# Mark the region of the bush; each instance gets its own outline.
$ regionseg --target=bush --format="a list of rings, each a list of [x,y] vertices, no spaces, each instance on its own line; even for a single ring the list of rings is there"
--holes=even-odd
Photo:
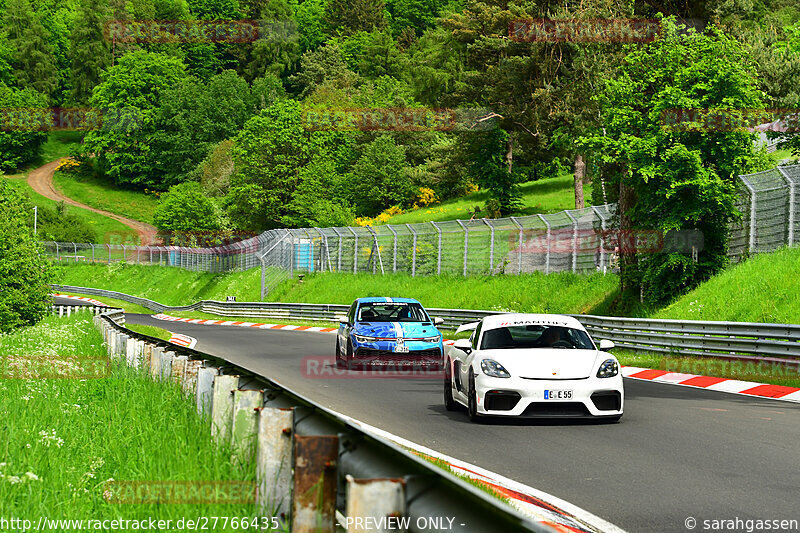
[[[0,179],[0,332],[7,332],[16,328],[34,324],[43,317],[51,305],[50,288],[51,273],[48,264],[35,241],[33,233],[25,223],[27,214],[25,199],[8,185],[4,180]]]

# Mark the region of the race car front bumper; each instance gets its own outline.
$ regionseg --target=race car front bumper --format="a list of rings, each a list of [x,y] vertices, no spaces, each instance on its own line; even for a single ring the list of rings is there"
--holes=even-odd
[[[520,378],[496,378],[483,375],[478,375],[475,380],[478,413],[485,415],[533,418],[617,417],[623,414],[624,398],[623,384],[621,375],[610,378],[590,378],[570,380],[536,380]]]

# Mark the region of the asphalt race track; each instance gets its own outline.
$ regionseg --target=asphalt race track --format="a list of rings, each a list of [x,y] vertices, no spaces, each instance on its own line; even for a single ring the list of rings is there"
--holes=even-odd
[[[625,415],[618,424],[577,421],[495,421],[485,424],[470,424],[464,412],[447,413],[442,404],[442,382],[435,378],[368,378],[364,372],[352,371],[349,377],[332,377],[335,335],[328,334],[163,322],[146,315],[126,314],[129,323],[153,325],[198,338],[197,349],[217,355],[269,377],[333,409],[410,440],[496,472],[567,500],[631,532],[687,531],[684,520],[692,516],[700,522],[695,530],[702,530],[703,519],[800,519],[798,492],[800,485],[800,405],[784,402],[657,383],[626,380]],[[318,367],[326,376],[306,376],[301,361],[308,356],[327,358]]]

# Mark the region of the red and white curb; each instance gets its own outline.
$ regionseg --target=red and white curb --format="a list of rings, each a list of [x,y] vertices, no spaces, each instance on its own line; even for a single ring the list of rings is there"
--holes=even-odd
[[[250,327],[264,329],[276,329],[298,331],[314,332],[329,333],[336,332],[338,328],[329,328],[313,326],[284,325],[280,324],[259,323],[236,321],[227,321],[208,319],[195,319],[176,317],[165,314],[156,314],[151,317],[159,320],[189,323],[193,324]]]
[[[170,332],[171,336],[168,342],[178,345],[190,348],[194,348],[197,343],[197,339],[193,337],[186,335],[182,334],[178,334]]]
[[[692,387],[737,394],[793,402],[800,402],[800,388],[723,378],[672,372],[663,370],[624,366],[621,370],[624,377],[634,379]]]
[[[53,294],[50,296],[62,298],[77,300],[89,303],[96,306],[104,307],[108,307],[108,305],[92,298],[86,297],[69,295],[61,294]]]
[[[715,377],[672,372],[661,370],[627,366],[621,368],[624,377],[633,379],[644,380],[675,385],[703,388],[718,391],[792,402],[800,402],[800,388]],[[274,329],[330,333],[336,332],[337,328],[260,323],[203,319],[195,319],[176,317],[165,314],[151,315],[160,320],[197,324],[248,327],[264,329]],[[448,347],[454,345],[454,340],[444,339],[443,344]]]
[[[464,462],[347,416],[338,414],[364,430],[407,449],[423,459],[433,459],[447,465],[454,474],[467,478],[489,489],[525,516],[533,520],[548,525],[559,532],[602,533],[625,533],[622,529],[572,504],[554,496],[469,463]]]

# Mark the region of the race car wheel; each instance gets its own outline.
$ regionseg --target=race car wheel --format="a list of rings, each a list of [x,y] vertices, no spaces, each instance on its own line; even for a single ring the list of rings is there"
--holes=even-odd
[[[444,405],[447,411],[455,411],[458,406],[453,397],[452,390],[452,385],[451,368],[450,361],[448,360],[445,367],[443,384],[444,382]]]
[[[340,369],[344,369],[346,366],[346,364],[341,355],[340,344],[338,338],[337,338],[335,351],[335,355],[336,367]]]
[[[480,422],[482,418],[477,411],[477,394],[475,386],[475,379],[471,368],[470,370],[468,388],[468,413],[471,422]]]
[[[349,369],[353,369],[354,364],[353,359],[354,358],[353,353],[353,349],[352,344],[350,340],[348,340],[346,353],[345,360],[345,366]]]

